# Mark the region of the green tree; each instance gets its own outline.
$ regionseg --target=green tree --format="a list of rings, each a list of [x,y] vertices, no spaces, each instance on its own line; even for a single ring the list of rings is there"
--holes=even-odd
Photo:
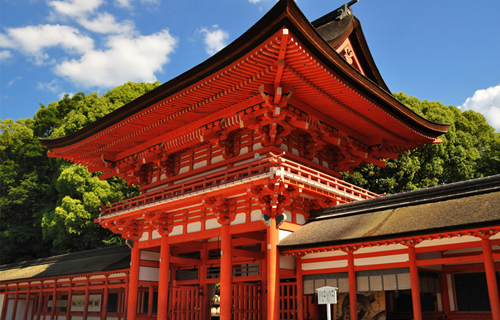
[[[99,215],[99,205],[118,201],[137,192],[137,188],[129,188],[121,178],[112,178],[102,182],[98,177],[98,173],[89,173],[87,169],[60,159],[47,157],[47,151],[40,144],[38,138],[55,137],[66,135],[78,130],[157,87],[160,82],[150,84],[142,83],[128,83],[115,88],[100,96],[96,93],[89,94],[79,93],[72,96],[67,95],[57,102],[49,103],[47,107],[41,104],[33,119],[24,119],[16,121],[9,119],[0,122],[0,221],[0,264],[8,263],[63,253],[94,248],[120,241],[122,239],[92,222]]]
[[[401,154],[397,160],[387,160],[385,169],[369,164],[358,167],[354,174],[344,173],[344,179],[350,182],[378,193],[395,193],[487,176],[500,173],[500,135],[487,122],[484,116],[471,110],[463,112],[454,106],[446,106],[438,102],[421,101],[414,97],[410,97],[403,93],[397,93],[395,97],[418,114],[431,121],[450,124],[450,130],[440,137],[443,143],[429,145]]]

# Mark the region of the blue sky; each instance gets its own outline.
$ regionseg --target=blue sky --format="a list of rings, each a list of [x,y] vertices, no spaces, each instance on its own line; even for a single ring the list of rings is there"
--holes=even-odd
[[[0,119],[15,119],[33,117],[41,103],[45,105],[58,100],[65,94],[97,92],[101,94],[128,81],[147,82],[158,80],[163,83],[202,62],[246,31],[272,7],[275,0],[12,0],[0,0]],[[392,92],[403,91],[422,100],[432,100],[482,112],[487,118],[489,123],[500,131],[500,0],[471,1],[461,0],[418,1],[376,0],[361,0],[351,8],[359,19],[378,68]],[[312,21],[337,8],[347,0],[298,0],[298,4],[308,19]]]

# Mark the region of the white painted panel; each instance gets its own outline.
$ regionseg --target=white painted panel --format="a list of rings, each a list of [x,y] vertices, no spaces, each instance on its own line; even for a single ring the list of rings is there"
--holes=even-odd
[[[253,151],[255,151],[263,148],[262,144],[260,143],[256,144],[254,144],[253,147]]]
[[[182,234],[183,230],[183,227],[178,225],[179,226],[174,226],[171,233],[169,233],[169,236],[173,236]]]
[[[340,268],[347,267],[347,261],[345,260],[341,260],[339,261],[320,262],[312,263],[307,263],[303,262],[302,265],[302,270],[314,270],[330,268]]]
[[[323,167],[327,167],[328,169],[329,166],[327,161],[323,161],[322,164]]]
[[[402,274],[397,274],[398,290],[404,290],[411,289],[411,280],[410,275],[409,273],[406,273]]]
[[[305,218],[304,215],[300,214],[296,214],[296,223],[301,225],[305,224],[306,220],[305,222]]]
[[[339,280],[338,278],[338,283],[339,293],[349,292],[349,283],[348,278],[340,278]]]
[[[158,252],[148,251],[142,250],[140,255],[140,259],[142,260],[155,261],[159,261],[160,257],[160,253]]]
[[[255,210],[251,211],[251,220],[252,222],[261,220],[262,212],[259,208],[258,210]]]
[[[17,304],[15,318],[13,319],[23,319],[24,313],[24,311],[26,300],[24,300],[18,299],[18,303]]]
[[[248,147],[243,147],[245,148],[241,148],[240,151],[240,155],[245,154],[247,154],[249,150]]]
[[[4,310],[3,309],[4,298],[5,294],[0,294],[0,310]]]
[[[153,176],[155,177],[152,177],[151,182],[152,183],[154,183],[158,181],[157,176]]]
[[[399,244],[390,244],[392,245],[382,246],[364,247],[359,249],[355,251],[354,256],[355,259],[358,253],[359,254],[369,253],[380,252],[395,250],[402,249],[407,249],[407,247],[403,245]]]
[[[458,237],[446,238],[429,240],[425,240],[415,246],[415,248],[438,246],[452,244],[462,243],[473,242],[477,242],[477,246],[480,247],[481,245],[481,240],[475,237],[471,236],[461,236],[463,237]]]
[[[207,166],[207,160],[202,160],[204,161],[197,162],[193,164],[193,170]]]
[[[147,241],[149,238],[149,232],[144,232],[139,240],[139,242],[143,241]]]
[[[335,250],[337,251],[332,251],[313,253],[309,253],[302,257],[302,260],[317,258],[332,257],[345,256],[347,260],[347,253],[344,252],[339,250]]]
[[[284,210],[284,213],[286,217],[286,221],[288,222],[292,222],[292,213],[290,211]]]
[[[211,229],[220,228],[221,226],[222,225],[217,222],[217,219],[210,219],[205,222],[205,229],[207,230]]]
[[[6,319],[13,319],[12,314],[13,316],[13,309],[14,301],[12,300],[7,300],[7,304],[6,313],[7,316]]]
[[[201,223],[199,220],[198,222],[190,223],[188,223],[187,227],[187,231],[188,233],[197,232],[201,231]]]
[[[354,260],[354,264],[357,266],[373,265],[386,264],[402,262],[404,262],[408,261],[408,255],[406,254],[398,254],[400,255],[395,255],[379,257],[363,258],[359,258]]]
[[[317,164],[319,164],[319,159],[315,157],[314,157],[312,161]]]
[[[142,281],[158,281],[159,279],[159,268],[150,267],[140,266],[139,275],[139,280]]]
[[[370,287],[371,291],[383,291],[382,276],[370,276]]]
[[[156,239],[161,238],[161,236],[157,230],[154,230],[152,233],[152,239]]]
[[[231,221],[231,225],[242,224],[246,222],[246,214],[244,213],[240,213],[235,216],[235,219],[232,223]]]
[[[390,274],[388,275],[383,275],[383,280],[384,290],[394,290],[398,289],[396,283],[396,275],[394,274]]]
[[[490,240],[500,239],[500,233],[498,233],[490,237]]]
[[[179,174],[181,174],[189,171],[189,166],[185,166],[181,168],[180,167]]]
[[[293,233],[291,231],[281,230],[280,228],[279,233],[279,241],[280,241],[286,237],[287,236]]]
[[[288,151],[288,146],[287,145],[282,143],[280,146],[281,149],[285,151]]]
[[[292,270],[294,270],[296,269],[295,262],[295,257],[291,255],[287,255],[285,256],[280,256],[280,268]]]
[[[313,294],[314,292],[314,284],[313,280],[304,280],[304,294]]]
[[[338,288],[338,279],[336,278],[334,279],[326,279],[326,286],[334,287]]]
[[[357,291],[360,292],[365,292],[370,291],[369,287],[368,276],[360,276],[362,277],[357,277]]]
[[[72,320],[83,320],[83,317],[79,316],[72,316]]]
[[[221,155],[211,158],[211,163],[213,164],[223,161],[224,159],[222,155]]]

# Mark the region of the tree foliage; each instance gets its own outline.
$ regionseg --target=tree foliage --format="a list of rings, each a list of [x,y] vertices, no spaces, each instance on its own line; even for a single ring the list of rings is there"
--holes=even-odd
[[[414,97],[410,97],[403,93],[399,93],[394,96],[412,110],[423,117],[434,122],[450,124],[450,130],[440,137],[443,143],[429,145],[400,155],[397,160],[387,160],[385,169],[370,164],[359,167],[354,174],[344,173],[344,179],[352,183],[378,193],[395,193],[487,176],[500,173],[500,133],[494,132],[494,128],[489,125],[482,114],[469,110],[464,112],[453,106],[447,106],[435,101],[421,101]]]
[[[0,264],[99,247],[105,245],[120,242],[121,238],[95,224],[93,220],[98,217],[100,204],[107,204],[124,199],[126,195],[136,193],[136,189],[127,187],[122,179],[114,178],[102,182],[97,175],[89,173],[86,168],[58,159],[47,157],[47,151],[40,144],[38,138],[56,137],[70,134],[99,119],[116,109],[159,86],[159,82],[150,84],[140,83],[128,83],[115,88],[100,96],[96,93],[89,94],[77,93],[71,97],[67,95],[57,102],[53,102],[46,106],[42,105],[32,119],[10,120],[0,120],[0,238]]]

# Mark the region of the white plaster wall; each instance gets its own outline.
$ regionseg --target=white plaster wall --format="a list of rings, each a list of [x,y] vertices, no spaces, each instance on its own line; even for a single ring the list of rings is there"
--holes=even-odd
[[[408,254],[400,254],[398,255],[391,255],[380,257],[375,257],[356,259],[355,257],[354,262],[355,266],[374,265],[386,264],[402,262],[407,262],[409,258],[408,259]]]
[[[340,260],[338,261],[332,261],[322,262],[308,263],[302,262],[302,270],[314,270],[332,268],[338,268],[347,267],[347,260]]]
[[[342,251],[338,250],[336,251],[332,251],[313,253],[309,253],[300,259],[304,260],[317,258],[330,257],[345,256],[347,259],[347,253],[346,253]]]
[[[201,231],[201,223],[199,220],[198,222],[190,223],[187,226],[187,233],[189,233]]]
[[[254,222],[252,221],[257,221],[261,220],[262,212],[259,208],[258,210],[255,210],[251,211],[251,221]]]
[[[232,223],[231,221],[231,225],[244,224],[246,221],[246,214],[244,213],[240,213],[235,216],[235,219]]]
[[[306,220],[305,222],[305,218],[304,215],[300,214],[296,214],[296,223],[301,225],[305,224]]]
[[[211,163],[213,164],[223,161],[224,159],[222,155],[219,155],[219,156],[211,158]]]
[[[478,242],[478,246],[480,247],[481,246],[480,239],[472,236],[468,236],[446,238],[429,240],[425,240],[415,246],[415,248],[429,247],[436,246],[454,244],[464,243],[471,242]]]
[[[159,279],[159,268],[150,267],[140,266],[139,275],[139,280],[142,281],[158,281]]]
[[[193,164],[193,170],[204,167],[207,165],[207,160],[202,160],[204,161],[197,162]]]
[[[184,227],[177,225],[179,226],[174,226],[171,233],[169,233],[169,236],[173,236],[182,234],[183,228]]]
[[[288,255],[284,256],[280,256],[280,268],[294,270],[296,269],[295,261],[295,257],[291,255]]]
[[[158,252],[149,251],[141,250],[140,259],[142,260],[155,261],[159,261],[160,257],[160,253]]]
[[[221,227],[221,226],[217,221],[217,219],[210,219],[205,222],[205,228],[206,230],[213,229]]]

